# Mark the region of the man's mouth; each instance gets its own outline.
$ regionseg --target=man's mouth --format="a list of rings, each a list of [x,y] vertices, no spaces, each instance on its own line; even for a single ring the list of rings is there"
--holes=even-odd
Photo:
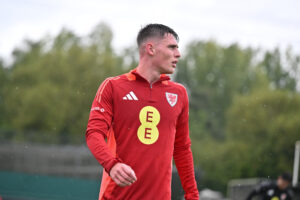
[[[172,64],[173,67],[175,68],[178,61],[173,61]]]

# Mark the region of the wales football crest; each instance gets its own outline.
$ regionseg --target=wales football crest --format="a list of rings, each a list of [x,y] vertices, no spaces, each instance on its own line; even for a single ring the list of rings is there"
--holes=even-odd
[[[171,107],[174,107],[175,106],[177,102],[178,96],[177,94],[171,93],[166,92],[166,98]]]

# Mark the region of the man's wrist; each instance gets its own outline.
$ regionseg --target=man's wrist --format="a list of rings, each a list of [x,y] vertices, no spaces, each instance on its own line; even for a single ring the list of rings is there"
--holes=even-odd
[[[119,163],[123,162],[118,158],[114,158],[116,159],[113,159],[113,161],[111,161],[107,167],[106,166],[105,170],[110,176],[110,172],[113,167],[114,166],[118,163]]]

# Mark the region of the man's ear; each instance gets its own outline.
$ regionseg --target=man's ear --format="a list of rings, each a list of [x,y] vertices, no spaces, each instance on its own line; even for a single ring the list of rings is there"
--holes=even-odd
[[[147,43],[146,46],[146,50],[147,54],[151,55],[152,57],[155,53],[155,50],[153,44],[151,43]]]

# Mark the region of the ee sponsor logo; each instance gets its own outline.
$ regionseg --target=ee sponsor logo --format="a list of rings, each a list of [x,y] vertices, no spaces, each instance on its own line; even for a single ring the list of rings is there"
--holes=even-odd
[[[146,107],[142,108],[139,114],[139,119],[141,124],[138,129],[137,134],[138,138],[143,144],[150,145],[156,142],[159,136],[159,132],[157,126],[160,121],[160,114],[158,110],[154,107],[150,106],[144,106]]]
[[[270,200],[280,200],[279,197],[272,197],[272,199]]]

